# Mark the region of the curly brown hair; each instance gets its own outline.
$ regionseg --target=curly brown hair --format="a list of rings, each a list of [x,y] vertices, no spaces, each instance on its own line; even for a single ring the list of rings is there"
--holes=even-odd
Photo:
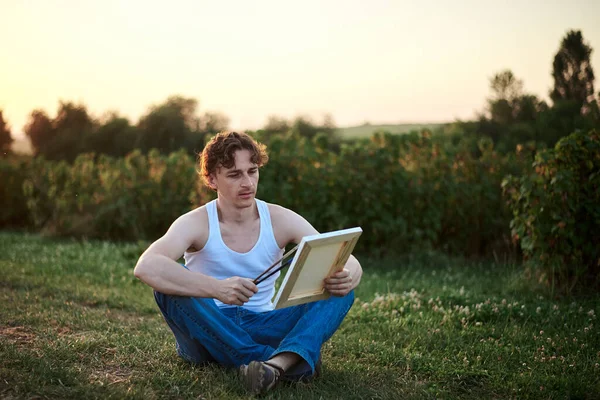
[[[268,156],[266,152],[266,146],[256,141],[248,134],[229,131],[219,133],[208,142],[200,155],[199,159],[200,173],[206,186],[210,187],[209,182],[209,176],[217,171],[217,169],[222,167],[227,168],[233,167],[235,163],[235,152],[239,150],[249,150],[251,154],[251,162],[262,168],[268,161]]]

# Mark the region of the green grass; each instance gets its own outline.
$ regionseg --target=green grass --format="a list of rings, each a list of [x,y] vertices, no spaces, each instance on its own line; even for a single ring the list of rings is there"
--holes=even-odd
[[[394,399],[399,398],[478,398],[599,398],[600,389],[600,338],[596,317],[600,312],[598,296],[552,299],[543,291],[528,288],[517,267],[490,263],[474,263],[433,254],[421,254],[380,262],[363,260],[364,278],[357,291],[357,301],[338,332],[323,348],[324,371],[322,377],[311,384],[279,385],[267,398],[315,399],[346,398]],[[236,379],[235,371],[214,367],[192,367],[177,359],[172,336],[154,304],[151,290],[132,277],[132,269],[144,245],[45,239],[38,236],[0,232],[0,398],[243,398],[249,398]]]
[[[366,124],[350,127],[338,128],[336,132],[339,136],[346,139],[359,138],[367,138],[377,131],[386,131],[393,134],[403,134],[415,131],[419,131],[426,129],[433,131],[445,125],[441,123],[425,123],[423,124],[388,124],[376,125]]]

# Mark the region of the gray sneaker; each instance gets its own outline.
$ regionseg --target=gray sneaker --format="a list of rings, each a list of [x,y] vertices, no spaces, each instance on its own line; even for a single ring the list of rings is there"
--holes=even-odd
[[[253,394],[263,394],[275,387],[279,380],[281,373],[279,369],[264,362],[257,361],[253,361],[249,364],[240,366],[239,373],[243,385]]]

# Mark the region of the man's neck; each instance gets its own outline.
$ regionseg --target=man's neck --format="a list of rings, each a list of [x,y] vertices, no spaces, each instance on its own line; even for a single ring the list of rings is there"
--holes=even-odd
[[[240,208],[228,203],[220,198],[217,198],[217,209],[220,223],[242,225],[248,222],[255,220],[258,214],[257,206],[255,200],[250,207]]]

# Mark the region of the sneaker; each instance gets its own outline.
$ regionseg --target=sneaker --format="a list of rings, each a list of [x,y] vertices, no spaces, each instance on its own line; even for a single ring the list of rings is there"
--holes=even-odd
[[[253,361],[249,364],[240,366],[239,373],[243,384],[246,388],[248,390],[254,394],[262,394],[272,389],[278,383],[281,373],[279,369],[264,362],[257,361]]]

